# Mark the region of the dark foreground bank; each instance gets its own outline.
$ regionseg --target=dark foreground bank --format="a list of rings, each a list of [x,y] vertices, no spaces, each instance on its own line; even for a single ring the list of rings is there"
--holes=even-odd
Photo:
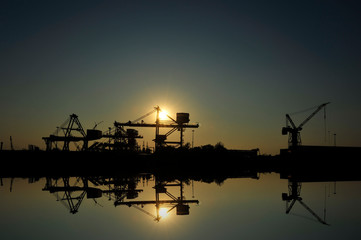
[[[150,154],[131,152],[98,152],[26,151],[0,151],[0,159],[1,163],[0,176],[13,176],[19,177],[23,176],[88,175],[102,175],[148,173],[172,176],[177,175],[190,175],[188,176],[223,174],[231,176],[256,172],[286,172],[290,173],[305,172],[322,172],[330,174],[347,174],[351,173],[359,175],[359,169],[358,164],[361,157],[361,148],[319,147],[302,146],[295,149],[282,149],[280,155],[272,156],[259,155],[256,151],[237,151],[231,150],[213,151],[186,151],[182,150],[162,151]]]

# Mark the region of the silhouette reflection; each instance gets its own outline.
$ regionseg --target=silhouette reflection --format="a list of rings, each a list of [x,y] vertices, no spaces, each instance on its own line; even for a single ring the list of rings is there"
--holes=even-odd
[[[165,215],[172,211],[174,209],[176,209],[176,215],[189,215],[189,208],[190,210],[189,204],[194,203],[198,204],[200,202],[197,200],[186,200],[184,196],[184,192],[183,191],[184,185],[182,181],[177,181],[173,182],[163,181],[156,179],[154,188],[155,192],[155,200],[135,201],[124,201],[124,199],[120,199],[114,202],[114,206],[125,205],[129,207],[133,207],[152,217],[155,221],[159,221],[162,217],[162,215]],[[155,205],[156,210],[156,214],[154,215],[144,210],[143,209],[144,205],[149,205]],[[174,196],[173,194],[168,191],[167,187],[179,187],[179,197]],[[162,214],[161,209],[163,210],[166,208],[161,208],[167,205],[168,209]],[[166,195],[169,199],[161,199],[161,195]]]
[[[83,177],[77,177],[73,178],[67,177],[63,177],[58,179],[46,178],[46,184],[43,190],[56,195],[57,200],[64,204],[70,211],[70,213],[74,214],[78,212],[80,206],[86,194],[88,199],[94,199],[102,197],[102,190],[92,187],[88,187],[88,179]]]
[[[125,199],[134,199],[138,197],[139,193],[143,191],[142,189],[136,189],[139,182],[140,182],[141,177],[144,181],[145,179],[149,180],[150,175],[145,176],[137,177],[123,177],[119,176],[115,177],[93,177],[89,179],[95,186],[103,186],[107,188],[102,192],[107,196],[109,200],[117,201],[121,201]]]
[[[293,181],[294,180],[289,180],[288,185],[289,193],[282,193],[282,200],[287,202],[286,203],[286,214],[289,214],[291,210],[296,202],[297,201],[309,212],[321,223],[326,225],[330,225],[326,222],[326,215],[324,211],[324,217],[323,219],[316,214],[311,208],[305,204],[300,196],[301,194],[301,189],[302,185],[301,182]],[[288,203],[291,202],[290,204]]]
[[[173,181],[161,180],[149,174],[144,174],[139,176],[119,177],[69,177],[55,178],[47,177],[45,186],[42,190],[55,195],[57,200],[69,209],[70,213],[74,214],[78,212],[84,198],[93,199],[96,203],[96,199],[105,196],[109,200],[114,201],[114,206],[126,206],[135,208],[148,215],[154,218],[155,221],[158,221],[173,210],[176,209],[176,215],[189,215],[190,204],[198,204],[199,200],[186,200],[184,193],[184,182],[177,180]],[[141,180],[149,182],[152,178],[154,182],[155,199],[136,201],[128,201],[138,198],[143,189],[137,189],[138,185]],[[145,205],[155,205],[155,215],[143,209]],[[178,194],[171,193],[167,188],[178,188]]]
[[[115,207],[126,206],[133,208],[149,216],[154,220],[158,222],[172,212],[178,216],[183,215],[187,216],[190,215],[190,209],[193,204],[199,204],[199,200],[194,199],[194,193],[192,188],[192,200],[186,193],[190,195],[190,191],[185,191],[185,189],[193,187],[193,182],[197,182],[205,184],[214,184],[222,187],[225,180],[230,179],[251,179],[255,181],[262,179],[261,175],[265,173],[264,171],[246,170],[240,170],[238,174],[216,174],[212,173],[195,175],[177,175],[171,176],[168,174],[132,174],[126,173],[114,175],[67,176],[46,176],[42,190],[55,196],[57,201],[66,207],[72,215],[78,213],[85,198],[98,204],[99,199],[105,199],[111,202]],[[288,192],[278,191],[281,193],[282,199],[286,204],[286,214],[292,213],[295,205],[299,205],[303,207],[312,218],[322,224],[329,225],[326,219],[326,208],[324,208],[323,217],[311,208],[318,205],[305,201],[301,196],[301,191],[304,182],[310,183],[325,182],[331,182],[336,185],[336,181],[360,181],[361,179],[358,175],[335,171],[326,173],[312,170],[307,171],[303,170],[288,169],[284,169],[277,173],[273,172],[273,176],[286,182],[281,184],[287,184],[288,188]],[[41,183],[41,177],[28,176],[28,183]],[[7,176],[10,187],[10,193],[14,188],[13,184],[16,178]],[[3,178],[0,175],[0,185],[4,186]],[[231,193],[235,193],[239,190],[232,188]],[[206,198],[202,201],[210,200]],[[245,191],[250,190],[242,188]],[[262,180],[264,184],[268,184]],[[250,186],[255,186],[250,183]]]

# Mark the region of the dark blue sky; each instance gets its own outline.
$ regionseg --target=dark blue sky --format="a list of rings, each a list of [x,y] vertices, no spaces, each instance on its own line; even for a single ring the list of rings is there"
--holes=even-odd
[[[32,143],[42,146],[41,137],[48,135],[72,113],[78,114],[84,126],[91,129],[96,121],[105,121],[99,127],[105,130],[115,121],[125,121],[135,119],[158,105],[169,111],[173,116],[177,112],[190,112],[192,122],[200,122],[201,127],[196,134],[196,144],[201,145],[221,141],[229,148],[259,148],[266,153],[277,153],[279,148],[287,146],[287,137],[281,135],[281,128],[285,123],[285,113],[294,112],[329,101],[327,123],[329,134],[337,133],[339,144],[360,146],[361,128],[357,127],[361,119],[360,71],[361,67],[361,8],[359,1],[304,1],[300,2],[276,1],[76,1],[2,1],[0,11],[0,82],[0,105],[2,112],[0,122],[0,140],[6,145],[11,134],[20,148]],[[304,144],[330,144],[324,140],[323,114],[319,114],[305,126],[302,134]],[[295,117],[296,123],[300,123],[309,113]]]

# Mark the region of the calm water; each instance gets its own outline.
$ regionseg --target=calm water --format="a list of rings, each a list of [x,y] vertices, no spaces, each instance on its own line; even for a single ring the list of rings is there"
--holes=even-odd
[[[280,179],[279,173],[258,174],[258,178],[235,178],[209,183],[189,180],[167,182],[150,175],[144,175],[136,177],[128,177],[60,178],[56,179],[46,178],[35,179],[3,178],[0,188],[0,239],[243,239],[361,239],[361,183],[356,181],[326,182],[290,182],[286,179]],[[294,205],[290,208],[293,201]]]

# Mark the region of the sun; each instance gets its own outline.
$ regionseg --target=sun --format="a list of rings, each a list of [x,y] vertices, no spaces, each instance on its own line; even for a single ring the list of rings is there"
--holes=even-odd
[[[168,209],[166,208],[160,208],[159,211],[159,216],[163,218],[167,217],[168,215]]]
[[[168,115],[167,111],[161,110],[159,113],[159,120],[168,120],[169,119],[167,115]]]

